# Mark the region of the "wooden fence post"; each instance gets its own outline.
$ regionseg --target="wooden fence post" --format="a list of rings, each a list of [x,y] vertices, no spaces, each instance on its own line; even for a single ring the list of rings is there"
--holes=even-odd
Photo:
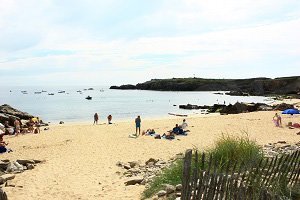
[[[191,176],[191,172],[192,154],[192,150],[190,149],[186,151],[184,159],[183,174],[182,186],[182,190],[181,199],[184,200],[190,200],[191,194],[191,187],[190,182]]]

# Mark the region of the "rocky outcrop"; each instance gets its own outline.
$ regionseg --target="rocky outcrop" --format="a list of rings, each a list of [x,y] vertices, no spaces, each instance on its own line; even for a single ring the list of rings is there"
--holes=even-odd
[[[290,144],[285,141],[277,141],[279,142],[271,143],[267,144],[263,146],[263,153],[265,157],[274,157],[280,155],[287,154],[291,154],[298,150],[300,150],[300,142],[292,144],[291,142]]]
[[[124,163],[119,161],[116,164],[123,172],[118,171],[117,174],[119,174],[126,179],[124,183],[126,186],[131,185],[145,185],[151,182],[156,175],[160,174],[162,170],[170,166],[175,161],[178,159],[182,159],[184,155],[180,153],[175,156],[168,161],[152,158],[148,159],[144,164],[140,161],[132,161]],[[169,192],[175,190],[170,186],[168,190],[166,191]]]
[[[16,174],[24,172],[24,170],[33,170],[36,165],[36,164],[44,162],[45,161],[37,160],[28,160],[20,159],[15,161],[5,160],[0,160],[0,200],[7,200],[7,196],[3,189],[7,187],[18,187],[22,188],[23,187],[22,185],[18,185],[12,184],[11,180],[15,179],[16,175]]]
[[[186,105],[179,105],[179,108],[184,109],[206,109],[210,113],[214,113],[218,112],[222,114],[235,114],[247,112],[263,111],[280,110],[284,110],[288,108],[293,108],[293,105],[289,104],[280,104],[276,106],[272,106],[267,104],[261,103],[244,103],[236,102],[238,103],[226,105],[222,104],[215,104],[212,106],[206,106],[208,105],[201,106],[188,104]]]
[[[132,89],[147,90],[170,91],[233,91],[227,94],[232,95],[236,95],[240,96],[251,95],[256,95],[279,94],[291,94],[298,95],[300,91],[300,76],[295,76],[293,77],[284,77],[272,79],[270,78],[262,78],[240,79],[214,79],[192,78],[183,78],[161,79],[153,79],[149,81],[135,85],[129,85],[113,86],[109,89]]]
[[[111,86],[110,89],[120,89],[125,90],[132,89],[136,89],[136,86],[129,84],[125,85],[117,86]]]
[[[275,110],[283,111],[284,110],[289,109],[293,109],[294,107],[294,105],[283,103],[276,105],[274,109]]]
[[[0,122],[3,123],[6,121],[9,121],[11,125],[12,123],[13,125],[13,121],[16,119],[24,120],[28,120],[34,117],[34,116],[27,113],[28,112],[23,112],[12,107],[9,105],[5,104],[1,106],[0,107]]]

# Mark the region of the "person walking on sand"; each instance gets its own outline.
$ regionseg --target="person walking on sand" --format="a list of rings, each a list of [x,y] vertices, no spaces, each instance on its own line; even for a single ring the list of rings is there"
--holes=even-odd
[[[282,127],[282,120],[280,115],[276,113],[275,114],[274,118],[273,116],[273,120],[274,122],[276,127]]]
[[[140,134],[141,120],[140,116],[137,116],[136,120],[135,118],[136,130],[136,135],[137,137],[137,132],[139,129],[139,136]]]
[[[99,117],[97,113],[95,113],[94,116],[94,125],[95,123],[98,124],[98,121]]]
[[[108,124],[112,124],[111,119],[112,121],[112,115],[110,115],[106,118],[108,119]]]

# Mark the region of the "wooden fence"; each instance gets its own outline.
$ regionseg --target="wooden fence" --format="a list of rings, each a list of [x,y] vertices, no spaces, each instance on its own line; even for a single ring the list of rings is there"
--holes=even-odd
[[[220,166],[218,160],[214,159],[212,155],[208,156],[204,153],[199,156],[196,150],[193,156],[192,150],[187,150],[185,155],[184,162],[181,199],[184,200],[250,200],[268,200],[279,199],[284,194],[288,193],[291,188],[296,185],[299,180],[300,170],[300,150],[296,151],[292,154],[286,155],[282,155],[272,158],[263,158],[257,163],[250,166],[239,164],[235,161],[226,164],[226,166]]]

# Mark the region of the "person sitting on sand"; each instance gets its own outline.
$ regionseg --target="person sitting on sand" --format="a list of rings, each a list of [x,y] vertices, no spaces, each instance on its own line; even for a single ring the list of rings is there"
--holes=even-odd
[[[8,152],[8,153],[12,151],[12,150],[7,148],[5,147],[9,144],[7,143],[3,140],[4,133],[1,133],[0,136],[0,153],[3,153]]]
[[[183,119],[183,122],[181,126],[180,127],[185,131],[188,126],[188,125],[185,119]]]
[[[288,122],[288,125],[287,125],[290,129],[299,128],[300,128],[300,124],[299,123],[295,123],[293,124],[292,122]]]
[[[168,132],[163,134],[162,137],[166,139],[175,139],[175,135],[172,131],[168,131]]]
[[[275,113],[275,116],[273,118],[273,122],[274,122],[276,127],[282,127],[282,123],[281,116],[279,114]]]
[[[34,124],[35,124],[33,120],[31,119],[26,123],[28,128],[29,129],[27,129],[29,133],[33,133],[34,131]]]
[[[108,118],[108,124],[112,124],[111,120],[112,122],[112,115],[108,115],[107,120]]]
[[[149,135],[151,136],[155,135],[155,130],[153,129],[147,129],[146,133],[144,130],[142,133],[142,135]]]
[[[183,135],[184,134],[184,130],[180,127],[179,128],[178,124],[176,124],[172,131],[174,134],[179,135]]]

